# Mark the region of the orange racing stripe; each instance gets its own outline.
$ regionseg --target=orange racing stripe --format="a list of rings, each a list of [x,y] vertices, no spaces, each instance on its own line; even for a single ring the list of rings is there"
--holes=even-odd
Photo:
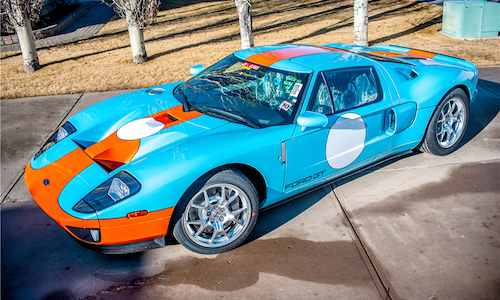
[[[412,55],[421,56],[427,58],[432,58],[437,55],[437,54],[425,51],[413,49],[407,52],[408,55]]]
[[[202,114],[196,111],[184,112],[181,104],[177,106],[173,107],[164,111],[151,115],[145,118],[153,118],[157,121],[166,125],[162,130],[167,128],[195,118],[201,116]],[[178,120],[174,122],[169,116],[169,115]]]
[[[85,149],[85,152],[93,159],[112,170],[118,168],[131,161],[139,149],[140,145],[140,139],[134,140],[122,140],[117,135],[118,130],[101,141]],[[179,105],[144,118],[153,118],[157,121],[166,125],[161,130],[181,123],[188,120],[201,116],[202,114],[196,111],[184,112],[181,105]],[[173,120],[168,116],[172,116],[178,120]]]
[[[30,192],[34,199],[43,211],[62,226],[61,219],[64,218],[64,225],[85,228],[99,228],[99,223],[97,219],[91,220],[84,220],[76,218],[68,214],[61,209],[58,203],[59,196],[65,186],[77,175],[82,171],[94,163],[79,147],[48,166],[38,169],[32,169],[30,164],[26,167],[25,174],[25,181]],[[48,180],[48,185],[44,185],[44,180]]]
[[[268,51],[253,55],[247,58],[246,61],[268,67],[273,64],[279,61],[283,60],[307,55],[327,53],[342,52],[346,52],[345,50],[327,47],[305,46],[300,46],[298,47],[287,48]]]
[[[131,161],[138,150],[140,145],[140,140],[123,140],[117,137],[117,130],[115,132],[103,140],[87,148],[85,152],[93,159],[113,170]]]
[[[373,54],[380,55],[392,58],[405,57],[427,58],[432,58],[437,55],[433,53],[419,50],[417,50],[413,49],[405,53],[398,52],[382,51],[373,51],[367,52]]]

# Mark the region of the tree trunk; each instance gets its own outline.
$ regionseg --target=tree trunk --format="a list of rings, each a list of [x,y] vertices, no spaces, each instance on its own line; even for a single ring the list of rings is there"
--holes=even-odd
[[[368,0],[354,0],[354,44],[368,47]]]
[[[39,60],[37,54],[33,34],[32,32],[31,21],[23,14],[25,26],[14,26],[16,32],[19,40],[19,45],[21,49],[22,54],[24,63],[24,68],[25,72],[33,72],[41,68],[40,67]]]
[[[127,16],[128,29],[131,47],[132,48],[133,60],[134,63],[143,63],[147,61],[147,57],[144,39],[143,30],[138,27],[140,26],[134,25],[129,25],[132,23],[128,21],[129,17]]]
[[[236,7],[238,12],[240,28],[240,33],[241,39],[242,49],[246,49],[254,47],[254,42],[252,24],[252,19],[251,0],[235,0]]]

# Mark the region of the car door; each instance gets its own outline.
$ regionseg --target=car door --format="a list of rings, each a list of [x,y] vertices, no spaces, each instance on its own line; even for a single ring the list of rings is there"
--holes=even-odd
[[[286,142],[286,170],[284,188],[285,193],[299,189],[305,189],[321,181],[327,181],[352,171],[373,161],[378,155],[387,151],[391,136],[391,115],[392,101],[386,85],[382,82],[375,66],[366,66],[328,71],[319,73],[309,100],[306,111],[298,117],[298,123],[293,138]],[[314,119],[324,118],[324,126],[315,125]]]

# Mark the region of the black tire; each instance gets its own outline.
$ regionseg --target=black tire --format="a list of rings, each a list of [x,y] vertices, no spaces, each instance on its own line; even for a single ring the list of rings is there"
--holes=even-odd
[[[457,149],[465,134],[468,125],[469,115],[469,98],[465,92],[460,88],[456,88],[447,94],[440,102],[436,108],[428,125],[425,136],[419,150],[432,154],[440,156],[449,154]]]
[[[216,254],[228,251],[238,246],[246,239],[253,229],[258,218],[259,206],[258,195],[255,188],[242,172],[234,169],[218,169],[205,175],[192,185],[184,195],[176,208],[177,212],[173,219],[174,225],[173,233],[178,242],[191,251],[202,254]]]

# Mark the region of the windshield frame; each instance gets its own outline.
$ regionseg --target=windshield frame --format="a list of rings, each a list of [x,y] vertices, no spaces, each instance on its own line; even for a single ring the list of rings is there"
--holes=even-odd
[[[290,71],[251,63],[233,54],[231,54],[193,77],[177,86],[173,92],[174,97],[183,104],[183,109],[191,111],[195,110],[201,113],[214,117],[219,117],[216,115],[208,113],[203,108],[210,107],[220,111],[221,110],[244,119],[238,122],[237,118],[220,118],[231,122],[238,123],[254,128],[263,128],[280,125],[286,125],[295,123],[296,117],[300,112],[314,73],[312,69],[310,72],[298,71]],[[261,77],[252,77],[249,69],[248,74],[243,74],[243,70],[237,75],[232,74],[228,76],[228,80],[235,80],[244,79],[241,83],[232,83],[220,88],[224,89],[240,84],[245,85],[249,83],[247,86],[237,90],[237,93],[242,92],[246,96],[250,93],[253,93],[253,88],[258,89],[261,82],[267,74],[279,74],[282,78],[279,84],[274,85],[285,85],[289,77],[296,81],[300,86],[299,91],[295,93],[287,91],[282,92],[279,98],[273,94],[272,97],[266,97],[262,100],[243,97],[240,106],[234,105],[229,101],[233,109],[226,110],[216,105],[218,104],[224,106],[228,104],[222,97],[219,102],[217,97],[209,97],[207,102],[199,102],[193,101],[193,95],[199,97],[203,94],[214,93],[217,89],[213,88],[208,90],[202,90],[200,87],[200,92],[194,93],[185,92],[184,88],[190,88],[202,86],[193,84],[196,80],[202,80],[203,76],[208,76],[213,75],[214,69],[227,70],[233,67],[240,62],[244,66],[251,65],[254,71],[260,68]],[[282,121],[274,123],[270,119],[268,123],[265,123],[266,119],[258,119],[271,111],[281,113]],[[255,112],[262,111],[262,114],[251,114],[243,109],[251,105],[262,105],[254,109]],[[288,116],[282,116],[289,108],[285,110],[281,106],[286,101],[292,109]],[[255,80],[256,87],[250,87]],[[279,109],[278,110],[275,103],[279,103]],[[249,101],[256,101],[257,104],[253,104]],[[228,62],[227,66],[222,62]],[[293,104],[287,101],[291,101],[293,98]],[[226,68],[219,68],[224,65]],[[295,81],[291,81],[293,86]],[[269,103],[273,101],[273,106]],[[267,108],[265,113],[263,108]]]

